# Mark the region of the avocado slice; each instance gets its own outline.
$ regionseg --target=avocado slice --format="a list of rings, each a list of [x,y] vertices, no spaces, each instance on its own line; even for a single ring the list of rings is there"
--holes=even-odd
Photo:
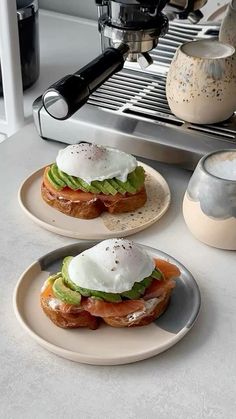
[[[92,182],[89,184],[88,183],[89,188],[89,192],[96,194],[99,194],[100,192],[100,190],[93,185]]]
[[[65,182],[68,187],[74,190],[78,190],[80,188],[78,183],[75,182],[73,177],[63,172],[58,168],[58,173],[61,179]]]
[[[50,275],[47,280],[47,283],[51,285],[53,285],[53,284],[57,278],[61,277],[61,272],[59,272],[56,274]]]
[[[71,176],[67,174],[66,177],[67,175],[67,184],[71,189],[76,190],[81,189],[81,185],[80,184],[75,177]]]
[[[145,288],[146,287],[141,285],[143,284],[136,282],[133,286],[131,290],[123,292],[121,295],[123,296],[121,297],[125,297],[129,299],[139,299],[142,294],[144,294]]]
[[[132,171],[134,172],[129,173],[128,178],[128,180],[136,190],[137,191],[141,188],[142,184],[143,184],[141,179],[140,178],[136,173],[136,170]]]
[[[85,192],[99,193],[98,189],[89,184],[82,179],[78,177],[76,178],[75,178],[78,182],[80,185],[80,189]]]
[[[105,194],[108,194],[105,188],[104,187],[102,182],[95,180],[96,181],[92,181],[92,185],[96,187],[99,191]]]
[[[105,301],[110,302],[118,302],[122,301],[121,295],[120,294],[112,293],[108,293],[100,291],[92,290],[90,290],[91,294],[91,297],[100,298]]]
[[[59,173],[58,174],[58,169],[56,164],[52,164],[51,168],[50,166],[51,173],[57,184],[61,186],[62,188],[66,186],[66,185],[65,181],[61,179]]]
[[[128,178],[129,182],[136,188],[136,191],[140,190],[144,183],[145,179],[145,174],[144,170],[141,166],[137,166],[135,170],[130,173],[129,172]]]
[[[150,275],[150,277],[145,278],[140,282],[144,285],[145,289],[150,286],[153,281],[153,279]]]
[[[78,287],[80,291],[81,295],[85,296],[86,297],[92,297],[109,302],[118,302],[122,301],[122,299],[120,295],[115,293],[108,293],[100,291],[87,289],[86,288]]]
[[[67,183],[67,177],[66,173],[65,173],[58,168],[58,166],[56,166],[57,168],[58,175],[60,178],[61,179],[65,182],[66,185]]]
[[[102,193],[107,195],[110,194],[114,196],[117,192],[117,189],[111,184],[109,180],[100,181],[96,181],[96,180],[91,182],[91,185],[96,188],[99,192],[103,192]]]
[[[116,182],[115,178],[107,180],[116,190],[118,192],[122,194],[123,196],[126,192],[125,189]]]
[[[90,297],[91,295],[91,290],[89,289],[84,288],[77,286],[76,287],[78,291],[79,291],[82,296],[86,297]]]
[[[154,278],[148,277],[146,278],[143,279],[143,280],[139,282],[135,282],[131,290],[123,292],[121,295],[124,297],[131,299],[138,299],[144,294],[147,287],[152,283],[153,279]]]
[[[105,190],[106,190],[108,194],[112,194],[113,196],[116,195],[117,191],[107,180],[105,180],[101,183],[103,183],[103,186]]]
[[[163,279],[163,276],[161,272],[155,268],[151,275],[151,277],[157,279],[155,280],[159,280]]]
[[[71,280],[68,273],[68,268],[70,261],[74,258],[71,256],[69,256],[65,258],[64,257],[63,261],[61,273],[64,281],[65,283],[71,290],[80,292],[80,290],[78,286],[74,283]]]
[[[145,171],[143,167],[139,165],[135,168],[135,170],[136,174],[141,177],[142,177],[144,181],[145,178]]]
[[[93,193],[94,194],[99,194],[100,192],[98,189],[91,184],[89,187],[89,192]]]
[[[55,189],[60,190],[62,189],[62,185],[61,187],[56,181],[51,171],[51,169],[49,169],[46,174],[48,180]]]
[[[125,189],[125,191],[130,193],[132,194],[136,193],[136,190],[131,184],[128,180],[128,178],[126,182],[123,182],[116,178],[116,182],[124,189]]]
[[[144,184],[145,180],[145,172],[142,166],[137,166],[135,170],[135,174],[140,184],[140,186]]]
[[[139,282],[135,282],[131,290],[123,292],[122,295],[123,296],[127,298],[134,299],[138,299],[145,293],[145,289],[149,286],[153,279],[149,277],[145,278]]]
[[[62,277],[58,277],[53,284],[53,291],[55,296],[62,301],[69,304],[80,305],[81,299],[81,295],[76,291],[74,291],[67,287],[64,282]]]

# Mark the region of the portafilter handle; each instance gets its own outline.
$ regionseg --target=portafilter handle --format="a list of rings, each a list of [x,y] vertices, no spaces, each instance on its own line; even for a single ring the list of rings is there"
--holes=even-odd
[[[55,119],[62,120],[69,118],[73,114],[81,107],[85,104],[92,92],[93,92],[111,76],[122,69],[129,49],[127,45],[122,44],[117,48],[109,48],[84,67],[75,73],[64,77],[49,87],[43,95],[43,104],[47,112]]]

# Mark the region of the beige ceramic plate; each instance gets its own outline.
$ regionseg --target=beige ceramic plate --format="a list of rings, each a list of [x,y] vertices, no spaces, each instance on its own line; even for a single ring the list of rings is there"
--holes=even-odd
[[[147,176],[145,181],[148,199],[145,205],[141,208],[131,213],[119,214],[114,215],[104,212],[100,217],[90,220],[84,220],[68,216],[56,210],[45,203],[41,197],[41,185],[44,168],[42,168],[30,175],[23,183],[20,188],[18,196],[19,202],[23,210],[31,219],[42,227],[53,232],[64,236],[81,239],[103,239],[111,237],[124,237],[138,232],[150,226],[163,216],[170,204],[170,191],[168,185],[165,180],[156,170],[145,164],[139,163],[145,170]]]
[[[49,274],[60,270],[61,262],[65,256],[77,254],[92,246],[95,242],[73,244],[56,250],[35,261],[23,274],[16,285],[14,296],[14,310],[17,318],[28,334],[46,349],[62,357],[78,362],[99,365],[113,365],[129,363],[145,359],[161,353],[175,344],[187,333],[194,324],[200,308],[200,293],[196,283],[189,271],[177,261],[168,255],[158,250],[145,246],[140,245],[153,257],[159,257],[170,261],[178,266],[181,272],[181,276],[176,282],[169,305],[166,311],[161,317],[151,324],[143,327],[118,329],[104,324],[94,331],[87,329],[62,329],[53,324],[46,316],[40,306],[39,298],[41,287]]]

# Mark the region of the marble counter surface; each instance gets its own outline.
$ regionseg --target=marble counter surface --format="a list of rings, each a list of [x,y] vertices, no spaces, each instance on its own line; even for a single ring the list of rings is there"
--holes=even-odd
[[[190,172],[154,162],[147,163],[156,168],[167,180],[171,189],[172,201],[170,208],[164,217],[145,231],[132,236],[133,240],[158,248],[174,256],[190,270],[198,282],[202,296],[202,308],[198,319],[192,330],[176,345],[164,353],[148,360],[128,365],[109,367],[93,366],[74,363],[56,356],[42,348],[26,334],[17,321],[12,308],[12,296],[15,285],[20,275],[33,261],[51,250],[76,241],[49,232],[34,224],[20,209],[17,199],[17,192],[22,181],[31,173],[42,166],[54,160],[58,150],[62,145],[39,138],[33,125],[29,124],[15,135],[0,144],[0,163],[2,178],[0,205],[1,268],[0,341],[0,375],[1,389],[0,396],[1,414],[4,419],[59,419],[63,418],[98,419],[203,419],[207,418],[222,419],[231,419],[235,417],[236,401],[235,397],[236,379],[236,267],[235,252],[228,252],[208,247],[195,240],[187,230],[182,215],[182,200],[190,176]]]

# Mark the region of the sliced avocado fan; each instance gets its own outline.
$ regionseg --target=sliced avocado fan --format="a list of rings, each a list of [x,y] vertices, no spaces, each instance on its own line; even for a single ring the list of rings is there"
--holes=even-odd
[[[47,172],[47,178],[48,180],[56,190],[61,190],[66,186],[73,190],[81,190],[84,192],[88,192],[96,194],[102,193],[106,195],[115,195],[120,192],[123,195],[127,193],[135,194],[143,187],[145,178],[145,174],[144,170],[142,166],[137,166],[134,171],[128,174],[127,181],[123,182],[116,178],[111,179],[107,179],[103,181],[92,181],[90,185],[82,179],[78,177],[71,176],[60,170],[55,163],[52,164]]]

